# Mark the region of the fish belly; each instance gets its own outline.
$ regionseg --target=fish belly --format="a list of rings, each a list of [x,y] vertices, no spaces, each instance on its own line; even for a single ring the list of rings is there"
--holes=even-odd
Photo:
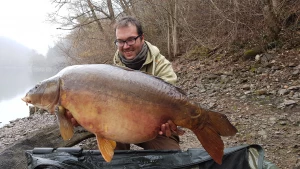
[[[81,126],[91,132],[104,137],[107,139],[125,143],[139,143],[154,139],[157,135],[161,125],[169,119],[173,118],[165,113],[170,112],[168,105],[166,107],[143,101],[138,101],[134,99],[118,97],[114,97],[106,95],[98,95],[96,98],[94,93],[84,91],[80,91],[72,94],[69,92],[66,98],[62,100],[63,106],[69,110]]]

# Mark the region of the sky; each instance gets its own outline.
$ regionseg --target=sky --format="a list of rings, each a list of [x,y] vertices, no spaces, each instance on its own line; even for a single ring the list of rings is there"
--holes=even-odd
[[[4,36],[16,41],[22,44],[31,49],[35,50],[41,54],[46,55],[48,48],[53,46],[57,38],[62,32],[62,31],[55,28],[59,26],[52,25],[46,21],[46,17],[48,12],[54,11],[54,7],[49,0],[6,0],[0,2],[0,36]]]

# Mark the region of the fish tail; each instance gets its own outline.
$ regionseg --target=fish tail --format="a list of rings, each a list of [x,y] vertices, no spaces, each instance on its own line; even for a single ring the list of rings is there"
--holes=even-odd
[[[193,131],[204,148],[214,160],[216,162],[219,164],[222,164],[222,160],[224,147],[224,144],[221,138],[221,136],[234,136],[237,131],[237,129],[232,125],[224,114],[219,113],[207,110],[205,110],[201,109],[201,113],[202,115],[198,118],[198,124],[196,128],[192,129],[192,131]]]

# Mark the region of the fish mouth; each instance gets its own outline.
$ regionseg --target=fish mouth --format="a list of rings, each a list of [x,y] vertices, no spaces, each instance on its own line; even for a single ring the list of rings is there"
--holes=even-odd
[[[27,104],[32,102],[31,101],[28,97],[24,96],[26,97],[21,98],[25,103],[26,101],[26,105],[29,105]]]

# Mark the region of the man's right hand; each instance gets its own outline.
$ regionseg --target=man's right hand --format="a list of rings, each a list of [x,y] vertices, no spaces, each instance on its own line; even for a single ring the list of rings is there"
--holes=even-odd
[[[66,110],[66,112],[65,116],[69,119],[70,119],[72,123],[76,128],[76,126],[80,126],[80,125],[75,119],[69,110]]]

